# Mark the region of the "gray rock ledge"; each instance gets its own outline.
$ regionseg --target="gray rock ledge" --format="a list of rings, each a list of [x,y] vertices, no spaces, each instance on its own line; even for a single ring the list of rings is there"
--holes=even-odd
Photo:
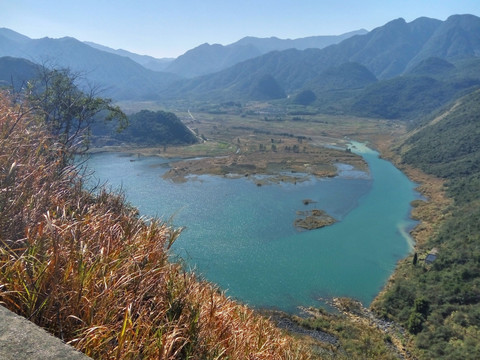
[[[50,334],[40,327],[20,316],[1,306],[0,307],[0,359],[5,360],[33,359],[40,360],[60,359],[73,360],[87,360],[91,359]]]

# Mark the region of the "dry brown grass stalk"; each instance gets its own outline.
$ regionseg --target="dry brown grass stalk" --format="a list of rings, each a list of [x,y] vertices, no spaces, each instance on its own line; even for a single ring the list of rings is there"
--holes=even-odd
[[[5,306],[35,322],[94,358],[108,359],[310,359],[307,351],[272,325],[270,321],[256,314],[252,310],[229,299],[211,284],[197,279],[194,274],[185,272],[179,264],[169,262],[167,249],[180,232],[157,220],[146,221],[138,216],[137,211],[126,204],[122,196],[101,191],[97,196],[85,191],[73,168],[64,168],[58,160],[61,149],[34,119],[2,93],[0,102],[0,300]]]

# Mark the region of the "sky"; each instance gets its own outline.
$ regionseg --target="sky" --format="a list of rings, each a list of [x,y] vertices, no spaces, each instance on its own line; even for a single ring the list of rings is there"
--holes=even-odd
[[[264,37],[293,38],[321,35],[337,35],[362,28],[369,31],[401,16],[408,22],[423,16],[443,20],[453,14],[472,14],[480,17],[480,0],[231,0],[21,0],[0,0],[0,27],[5,27],[35,39],[45,37],[58,38],[69,36],[82,41],[90,41],[116,49],[121,49],[156,57],[176,57],[195,47],[204,43],[228,45],[246,36]]]

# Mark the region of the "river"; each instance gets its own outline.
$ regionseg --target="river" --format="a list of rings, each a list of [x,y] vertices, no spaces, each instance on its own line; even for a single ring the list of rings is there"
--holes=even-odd
[[[356,298],[367,306],[379,292],[394,269],[397,261],[406,256],[411,249],[411,239],[407,234],[416,223],[409,218],[411,201],[419,196],[414,190],[416,185],[390,163],[380,158],[378,153],[356,142],[353,150],[362,155],[369,165],[369,174],[352,170],[347,166],[339,164],[340,175],[334,178],[322,179],[309,178],[305,182],[272,184],[259,187],[252,181],[245,178],[235,179],[205,175],[190,178],[186,183],[177,184],[161,178],[168,168],[168,160],[157,157],[144,157],[115,153],[102,153],[93,155],[87,164],[95,173],[91,181],[107,182],[114,189],[122,188],[129,202],[138,207],[142,215],[159,217],[185,229],[173,247],[173,255],[206,279],[219,285],[228,295],[254,307],[278,309],[293,313],[301,306],[322,306],[330,297],[345,296]],[[339,221],[333,225],[312,231],[299,231],[293,225],[298,210],[322,209]],[[303,199],[312,199],[313,203],[304,206]]]

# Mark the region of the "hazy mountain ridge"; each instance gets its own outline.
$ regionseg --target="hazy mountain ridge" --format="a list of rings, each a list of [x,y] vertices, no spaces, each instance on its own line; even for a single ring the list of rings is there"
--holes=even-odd
[[[185,77],[190,78],[216,72],[237,64],[239,62],[259,56],[261,53],[258,49],[251,45],[244,45],[233,47],[228,47],[217,44],[211,45],[206,43],[188,51],[173,61],[165,70]]]
[[[96,49],[70,37],[66,37],[58,39],[47,38],[37,39],[30,39],[7,29],[0,29],[0,56],[7,56],[23,58],[36,63],[50,66],[69,67],[72,71],[84,74],[89,83],[100,88],[105,95],[117,99],[154,99],[158,91],[167,84],[178,77],[172,74],[156,72],[149,70],[128,58]]]
[[[449,17],[428,40],[423,47],[421,52],[414,57],[409,65],[415,65],[422,60],[432,57],[436,57],[451,60],[458,60],[470,56],[480,56],[480,18],[468,14],[466,15],[454,15]]]
[[[25,59],[20,58],[8,57],[0,57],[0,87],[4,86],[9,87],[13,85],[15,91],[19,91],[27,82],[38,74],[39,66]]]
[[[255,98],[249,97],[250,93],[245,90],[250,88],[251,84],[257,81],[266,75],[272,76],[282,89],[287,92],[292,90],[291,85],[299,87],[309,78],[316,75],[315,71],[310,70],[308,63],[301,67],[297,61],[299,50],[290,49],[280,52],[272,52],[235,65],[225,70],[212,74],[190,79],[181,80],[173,84],[159,94],[162,99],[170,99],[181,98],[207,100],[208,99],[230,99],[255,100]]]
[[[169,64],[175,59],[173,58],[156,58],[152,56],[146,55],[141,55],[122,49],[115,49],[99,44],[93,42],[85,41],[84,43],[94,48],[107,52],[121,56],[127,57],[138,63],[148,69],[155,71],[164,71]]]
[[[333,44],[337,44],[346,39],[358,35],[363,35],[369,32],[364,29],[349,32],[339,35],[333,35],[315,36],[293,39],[282,39],[275,37],[265,38],[249,37],[245,37],[234,43],[227,46],[248,45],[253,45],[263,53],[267,53],[272,51],[279,50],[278,51],[290,49],[304,50],[308,48],[323,48]]]
[[[319,112],[338,114],[347,114],[367,117],[408,120],[416,122],[421,121],[421,117],[468,93],[480,88],[480,58],[475,58],[468,60],[453,63],[436,58],[430,58],[423,61],[407,73],[390,79],[373,82],[362,88],[345,88],[340,91],[336,91],[314,88],[317,93],[317,101],[313,104]],[[312,84],[303,91],[313,88]],[[354,79],[354,71],[350,77]]]
[[[346,33],[341,35],[323,36],[316,36],[294,39],[280,39],[276,37],[262,38],[248,36],[243,38],[236,42],[228,45],[212,44],[205,43],[188,51],[173,61],[165,70],[185,77],[190,78],[220,71],[243,61],[254,58],[272,51],[280,51],[290,49],[304,50],[308,48],[316,48],[320,49],[330,45],[338,43],[353,36],[368,33],[363,29]]]

